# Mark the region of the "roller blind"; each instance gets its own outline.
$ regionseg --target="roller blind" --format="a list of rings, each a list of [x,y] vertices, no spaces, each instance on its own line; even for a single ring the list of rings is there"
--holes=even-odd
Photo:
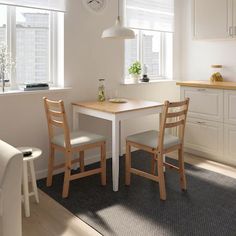
[[[15,6],[19,6],[33,8],[48,10],[55,11],[65,12],[66,10],[66,0],[0,0],[0,4]]]
[[[174,32],[174,0],[124,0],[124,22],[127,27],[140,29],[153,30],[161,31],[166,32]]]

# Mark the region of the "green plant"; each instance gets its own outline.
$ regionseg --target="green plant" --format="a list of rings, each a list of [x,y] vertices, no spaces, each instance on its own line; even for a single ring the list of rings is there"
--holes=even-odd
[[[141,63],[137,61],[135,62],[130,66],[128,70],[129,72],[129,74],[140,75],[141,73]]]

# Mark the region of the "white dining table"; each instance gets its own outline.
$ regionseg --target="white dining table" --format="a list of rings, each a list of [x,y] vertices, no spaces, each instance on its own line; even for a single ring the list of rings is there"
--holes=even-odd
[[[121,149],[120,147],[121,143],[121,122],[128,119],[136,118],[149,115],[158,114],[162,112],[163,103],[151,101],[139,100],[131,100],[127,99],[125,103],[114,103],[107,101],[102,102],[94,101],[80,101],[72,103],[73,113],[73,130],[79,130],[79,115],[82,114],[108,120],[112,122],[112,171],[113,191],[118,191],[119,185],[119,156]]]

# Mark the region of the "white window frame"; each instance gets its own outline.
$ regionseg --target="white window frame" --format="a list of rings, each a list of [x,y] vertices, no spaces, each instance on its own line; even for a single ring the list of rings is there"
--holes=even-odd
[[[60,86],[64,86],[64,78],[62,83],[61,78],[58,77],[62,70],[64,75],[64,70],[60,69],[60,72],[58,72],[59,66],[65,63],[60,60],[64,60],[62,56],[64,56],[64,46],[63,48],[64,41],[59,39],[64,35],[64,26],[61,19],[64,15],[63,13],[51,11],[48,10],[49,14],[50,21],[49,47],[49,75],[48,82],[51,86],[55,87]],[[11,55],[14,61],[16,57],[16,6],[7,6],[7,16],[6,33],[7,37],[6,39],[6,43],[8,47],[8,51],[12,54]],[[10,81],[11,87],[19,86],[21,84],[16,82],[16,71],[13,67],[10,74]],[[59,27],[60,24],[60,29]]]
[[[166,71],[166,54],[165,45],[166,47],[165,33],[169,33],[172,34],[172,49],[173,47],[174,32],[167,32],[149,29],[144,29],[132,28],[130,29],[134,30],[138,32],[137,43],[137,59],[143,66],[143,52],[142,31],[150,31],[162,33],[160,35],[160,41],[161,39],[160,46],[160,66],[159,71],[160,69],[160,74],[159,76],[151,75],[148,74],[150,81],[162,81],[173,80],[173,66],[174,50],[172,50],[172,77],[168,77]],[[119,12],[120,12],[121,20],[122,24],[124,24],[125,12],[125,1],[127,0],[121,0]],[[127,75],[126,77],[126,73],[124,70],[124,82],[130,83],[130,79]],[[125,51],[124,54],[124,64],[123,68],[125,69]],[[124,43],[124,50],[126,50],[125,45]]]
[[[138,60],[141,64],[142,65],[144,64],[143,51],[144,51],[143,44],[143,37],[144,31],[148,31],[159,32],[160,34],[160,55],[159,75],[152,75],[148,74],[148,76],[151,81],[166,80],[171,80],[172,78],[167,77],[165,68],[166,68],[166,62],[165,64],[166,59],[166,55],[165,44],[166,44],[165,39],[165,33],[167,32],[162,32],[153,30],[137,29],[133,28],[134,31],[135,29],[138,33],[137,34],[137,62]],[[124,81],[128,81],[129,79],[130,78],[126,76]],[[172,32],[172,36],[173,38],[173,34]],[[173,52],[172,50],[172,54],[173,56]],[[125,69],[125,64],[124,67]],[[173,72],[173,67],[172,70]]]

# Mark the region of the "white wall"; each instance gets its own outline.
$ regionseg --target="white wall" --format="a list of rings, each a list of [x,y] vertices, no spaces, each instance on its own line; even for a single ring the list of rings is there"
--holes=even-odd
[[[37,171],[40,177],[44,176],[47,167],[48,145],[48,138],[46,121],[42,101],[42,97],[45,95],[52,99],[61,99],[65,100],[69,117],[69,121],[71,121],[71,109],[70,102],[78,100],[93,100],[97,98],[98,78],[106,78],[106,87],[109,89],[118,88],[120,94],[126,97],[162,101],[166,99],[175,100],[179,99],[179,89],[174,82],[166,82],[152,84],[134,85],[119,85],[123,74],[123,42],[114,40],[102,40],[100,37],[103,29],[113,24],[116,17],[116,1],[108,1],[108,7],[102,16],[91,13],[84,8],[82,1],[74,0],[68,0],[68,10],[65,16],[65,85],[72,87],[72,91],[52,93],[35,94],[16,96],[0,96],[0,138],[16,146],[37,146],[43,150],[43,157],[35,163]],[[126,134],[157,127],[158,125],[158,119],[156,115],[150,117],[140,118],[130,121],[125,122],[123,126],[123,141]],[[84,129],[90,130],[108,136],[108,150],[111,150],[111,123],[90,117],[83,117],[80,121]],[[177,32],[175,43],[176,47],[174,64],[175,78],[179,78],[181,74],[179,64],[180,42],[178,39],[179,34]],[[92,155],[95,153],[88,153]]]
[[[0,139],[4,140],[14,146],[33,146],[38,147],[42,149],[44,153],[40,159],[36,161],[36,170],[42,170],[46,168],[47,159],[48,153],[48,140],[46,120],[44,110],[42,99],[43,96],[46,96],[52,99],[60,99],[67,100],[70,93],[63,91],[65,92],[55,92],[51,93],[47,92],[44,92],[40,94],[18,95],[0,95]]]
[[[182,73],[181,78],[184,80],[208,80],[211,74],[211,70],[210,66],[213,64],[222,64],[224,68],[223,69],[222,74],[225,80],[232,81],[236,81],[236,40],[213,40],[205,41],[207,40],[200,41],[196,40],[192,40],[192,30],[191,23],[192,25],[191,12],[191,0],[182,0],[181,6],[182,10],[182,18],[181,22],[182,28],[182,47],[181,45],[182,56],[181,60],[182,62],[181,69]],[[214,10],[213,8],[209,9],[209,13]]]

